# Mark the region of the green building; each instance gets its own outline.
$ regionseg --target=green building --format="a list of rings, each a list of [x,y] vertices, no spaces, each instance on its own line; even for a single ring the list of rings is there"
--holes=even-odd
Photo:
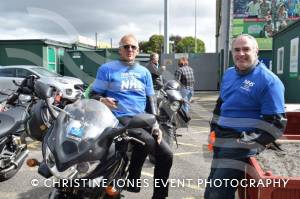
[[[286,28],[279,32],[273,36],[273,58],[272,71],[280,77],[285,86],[285,99],[287,103],[300,103],[300,93],[298,89],[300,88],[300,78],[299,71],[300,67],[299,50],[300,25],[300,19],[298,21],[290,25]]]
[[[87,83],[92,83],[96,75],[98,67],[104,63],[119,59],[118,48],[111,48],[109,49],[86,50],[67,50],[63,57],[63,64],[61,74],[69,76],[74,76],[79,78],[83,80]],[[140,64],[144,65],[149,62],[150,58],[150,54],[141,54],[143,53],[137,55],[136,59]]]
[[[51,70],[56,72],[60,72],[60,65],[61,61],[66,49],[72,49],[72,45],[67,43],[60,42],[46,39],[34,39],[30,40],[0,40],[0,65],[35,65],[44,66]]]
[[[65,53],[68,50],[76,49],[77,50],[91,50],[95,47],[79,43],[71,44],[52,40],[46,39],[26,39],[24,40],[0,40],[0,65],[35,65],[47,67],[49,70],[61,73],[63,72],[62,64],[62,60]]]
[[[95,78],[98,67],[102,64],[119,58],[118,48],[100,49],[95,50],[95,46],[79,43],[72,44],[46,39],[32,39],[28,40],[0,40],[0,65],[6,66],[7,65],[34,65],[47,67],[49,70],[54,71],[63,75],[77,77],[90,84]],[[139,62],[144,66],[149,60],[149,54],[139,54],[136,59]]]

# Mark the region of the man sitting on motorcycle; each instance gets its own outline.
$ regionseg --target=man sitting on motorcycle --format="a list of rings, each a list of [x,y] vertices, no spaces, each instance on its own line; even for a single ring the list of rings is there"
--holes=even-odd
[[[133,116],[140,113],[144,113],[146,109],[152,114],[156,114],[156,106],[153,86],[150,72],[144,67],[135,62],[135,58],[138,53],[138,42],[134,35],[129,34],[122,37],[119,43],[119,50],[120,58],[121,59],[104,64],[98,69],[96,79],[93,84],[90,95],[90,97],[99,100],[108,106],[119,120],[122,124],[126,124],[130,119]],[[150,153],[155,156],[156,160],[154,172],[154,180],[158,183],[154,183],[154,190],[152,199],[162,199],[168,197],[168,186],[163,186],[167,182],[172,164],[173,156],[172,152],[168,145],[162,138],[162,133],[159,129],[158,125],[155,125],[150,132],[143,129],[138,129],[135,134],[130,135],[146,143],[146,145],[134,144],[131,160],[129,167],[129,173],[128,180],[132,182],[136,182],[140,179],[142,167],[148,153]],[[141,187],[135,186],[133,187],[126,187],[127,190],[133,192],[139,192]]]

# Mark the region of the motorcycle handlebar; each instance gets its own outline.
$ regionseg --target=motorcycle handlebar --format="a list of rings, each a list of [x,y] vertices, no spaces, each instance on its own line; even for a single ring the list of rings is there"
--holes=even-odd
[[[144,147],[146,144],[146,143],[136,138],[132,137],[130,137],[130,140],[132,140],[143,145]]]
[[[59,108],[54,106],[53,106],[50,101],[50,98],[47,98],[45,101],[48,108],[50,114],[53,119],[56,119],[57,118],[57,114],[56,113],[55,108]]]
[[[133,141],[138,143],[144,146],[146,145],[146,143],[136,138],[129,136],[127,136],[123,138],[127,141]]]

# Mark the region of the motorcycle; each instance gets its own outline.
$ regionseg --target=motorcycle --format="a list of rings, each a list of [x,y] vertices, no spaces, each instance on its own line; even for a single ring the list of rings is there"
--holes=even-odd
[[[49,129],[43,140],[42,147],[43,161],[39,162],[33,159],[29,166],[35,166],[39,165],[38,171],[43,177],[48,178],[53,177],[59,182],[68,182],[68,186],[64,186],[56,184],[55,189],[50,193],[49,198],[82,198],[99,199],[118,198],[124,187],[115,182],[119,180],[126,181],[130,159],[130,154],[131,142],[137,142],[141,144],[146,144],[135,138],[129,136],[128,131],[134,128],[140,128],[151,127],[156,121],[155,115],[147,114],[141,114],[132,118],[127,126],[120,126],[118,121],[106,105],[96,100],[90,99],[79,99],[72,104],[66,105],[64,109],[54,108],[60,112]],[[53,111],[54,106],[48,103],[50,113]],[[44,95],[45,99],[48,97]]]
[[[23,80],[21,84],[18,88],[17,91],[8,96],[8,98],[1,102],[0,123],[0,181],[4,181],[10,179],[16,174],[23,164],[23,163],[29,152],[27,148],[26,140],[25,140],[27,128],[26,125],[29,118],[29,110],[31,106],[33,100],[33,96],[31,96],[33,92],[33,86],[34,76],[29,76]]]
[[[177,129],[182,127],[186,127],[190,119],[189,114],[184,111],[183,107],[183,103],[185,103],[184,99],[181,94],[179,88],[180,90],[180,84],[175,80],[169,80],[159,91],[157,94],[158,110],[158,120],[162,130],[163,130],[163,136],[166,142],[171,146],[174,140],[178,147],[177,137],[183,136],[177,133]]]
[[[174,140],[178,148],[178,142],[177,137],[181,137],[181,134],[177,133],[177,129],[182,127],[186,127],[191,118],[189,117],[188,113],[185,112],[183,108],[183,104],[185,101],[180,92],[180,84],[175,80],[170,80],[164,84],[166,85],[161,85],[159,90],[158,90],[156,95],[158,107],[158,114],[157,119],[161,129],[163,133],[163,138],[171,148],[173,145]],[[156,160],[153,155],[149,154],[149,161],[154,164]]]

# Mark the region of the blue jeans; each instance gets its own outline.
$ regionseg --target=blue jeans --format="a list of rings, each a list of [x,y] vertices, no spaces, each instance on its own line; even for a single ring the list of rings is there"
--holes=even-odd
[[[214,156],[212,161],[210,174],[207,181],[211,181],[211,184],[207,184],[204,195],[204,199],[234,199],[237,188],[230,185],[230,180],[239,181],[243,178],[244,174],[245,168],[248,162],[248,157],[242,158],[224,158],[225,154],[223,152],[221,148],[216,148],[215,146],[214,151]],[[221,187],[220,185],[219,180],[223,180]],[[225,183],[225,179],[228,180],[228,184]],[[213,182],[218,183],[215,187]],[[235,150],[237,149],[232,149]]]
[[[188,102],[190,102],[191,98],[192,98],[193,94],[194,91],[189,89],[182,88],[181,91],[182,97]],[[188,114],[190,107],[189,103],[185,103],[183,104],[183,108]]]

